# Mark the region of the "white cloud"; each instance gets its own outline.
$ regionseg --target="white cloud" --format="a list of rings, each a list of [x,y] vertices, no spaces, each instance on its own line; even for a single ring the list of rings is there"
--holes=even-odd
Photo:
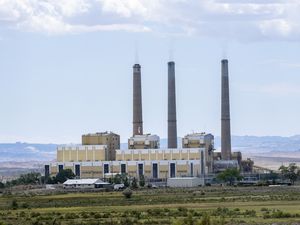
[[[225,39],[237,39],[242,40],[246,39],[257,40],[271,39],[288,40],[300,40],[300,1],[296,0],[0,0],[0,22],[6,26],[21,30],[53,34],[77,33],[82,32],[105,31],[119,30],[137,32],[141,32],[152,31],[157,33],[189,35],[196,35],[218,37]]]

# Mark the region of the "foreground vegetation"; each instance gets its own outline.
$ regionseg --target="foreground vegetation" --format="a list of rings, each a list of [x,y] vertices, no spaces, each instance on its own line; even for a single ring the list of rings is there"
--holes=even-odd
[[[172,224],[181,225],[198,224],[202,225],[233,224],[295,224],[300,223],[300,188],[296,186],[286,187],[202,187],[191,189],[145,189],[133,191],[131,198],[127,198],[120,192],[113,192],[67,193],[53,191],[45,192],[29,191],[10,194],[9,192],[0,196],[0,224],[76,224],[120,224],[124,225],[139,224]]]

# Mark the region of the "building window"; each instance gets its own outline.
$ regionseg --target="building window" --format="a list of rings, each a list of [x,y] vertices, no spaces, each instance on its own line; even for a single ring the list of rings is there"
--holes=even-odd
[[[138,175],[141,176],[143,175],[143,164],[138,164]]]
[[[158,164],[157,163],[153,163],[152,166],[152,177],[154,178],[158,178]]]
[[[104,164],[104,174],[109,173],[109,164]]]
[[[45,165],[45,176],[47,179],[50,175],[50,170],[49,165]]]
[[[79,178],[80,178],[80,165],[75,165],[75,176]]]
[[[201,174],[204,175],[205,168],[204,165],[205,167],[204,163],[205,165],[204,160],[204,154],[202,150],[201,153]]]
[[[126,164],[121,164],[121,174],[125,174],[126,172]]]
[[[64,165],[59,165],[58,168],[58,172],[60,172],[64,169],[63,166]]]
[[[190,173],[192,178],[194,176],[194,172],[193,169],[194,171],[194,166],[192,162],[190,165]]]
[[[170,163],[170,176],[171,178],[176,176],[176,168],[175,163]]]

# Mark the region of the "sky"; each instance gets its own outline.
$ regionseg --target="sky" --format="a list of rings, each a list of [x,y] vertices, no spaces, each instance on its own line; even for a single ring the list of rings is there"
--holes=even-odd
[[[167,137],[167,62],[174,59],[176,66],[177,122],[179,137],[194,132],[209,132],[219,137],[220,133],[221,58],[229,58],[229,64],[232,135],[272,135],[291,136],[300,133],[300,0],[117,0],[0,0],[0,142],[71,143],[80,143],[82,134],[110,130],[121,135],[121,141],[125,143],[132,133],[132,67],[134,63],[140,63],[142,67],[142,83],[144,132],[158,135],[162,138]]]

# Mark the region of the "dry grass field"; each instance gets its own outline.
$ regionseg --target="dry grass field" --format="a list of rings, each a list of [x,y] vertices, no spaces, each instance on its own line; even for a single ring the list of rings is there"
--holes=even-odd
[[[132,198],[126,199],[121,192],[107,192],[65,193],[61,192],[51,193],[30,191],[4,194],[0,197],[0,224],[10,225],[19,224],[25,225],[34,224],[126,224],[130,225],[137,224],[196,224],[206,225],[229,224],[300,224],[300,187],[294,186],[290,187],[203,187],[188,189],[145,189],[134,191]]]

